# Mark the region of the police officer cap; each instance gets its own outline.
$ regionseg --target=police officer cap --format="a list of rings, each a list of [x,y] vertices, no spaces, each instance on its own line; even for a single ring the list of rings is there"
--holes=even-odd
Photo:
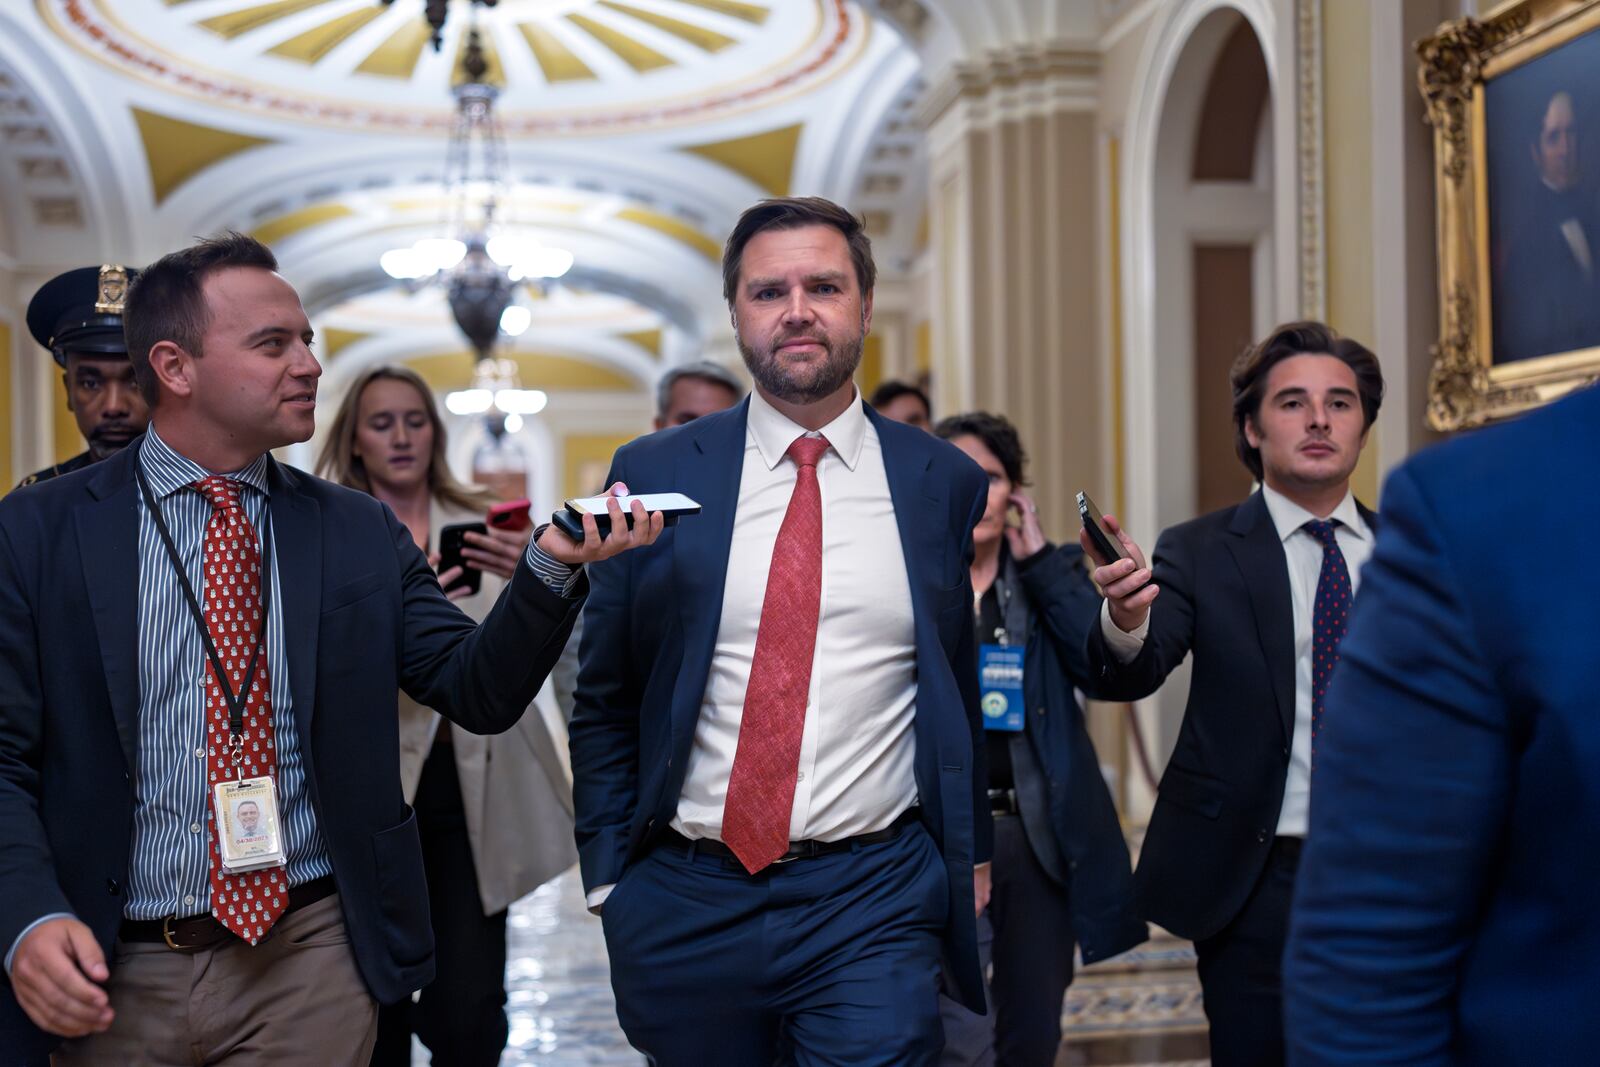
[[[114,264],[70,270],[50,280],[35,294],[29,305],[26,318],[29,330],[40,345],[50,349],[56,361],[64,367],[68,352],[126,358],[127,347],[123,329],[123,307],[129,283],[139,272]]]

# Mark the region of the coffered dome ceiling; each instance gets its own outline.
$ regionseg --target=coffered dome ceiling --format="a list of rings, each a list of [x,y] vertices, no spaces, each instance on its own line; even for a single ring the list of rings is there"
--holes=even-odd
[[[446,130],[452,116],[449,93],[470,28],[478,28],[490,63],[487,80],[502,87],[501,115],[508,136],[614,134],[637,128],[716,120],[800,95],[831,80],[860,58],[869,33],[868,20],[848,0],[502,0],[493,8],[454,4],[437,50],[423,15],[423,0],[286,0],[38,0],[42,14],[55,33],[90,58],[143,82],[230,107],[307,122],[403,132]]]

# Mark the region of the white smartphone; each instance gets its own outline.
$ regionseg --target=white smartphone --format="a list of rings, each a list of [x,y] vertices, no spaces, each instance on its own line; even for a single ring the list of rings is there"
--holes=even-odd
[[[593,514],[599,517],[609,515],[608,503],[614,498],[625,513],[630,511],[632,502],[636,500],[642,504],[647,513],[660,512],[669,515],[697,514],[702,507],[686,495],[679,493],[649,493],[617,497],[597,496],[567,500],[565,506],[578,515]]]

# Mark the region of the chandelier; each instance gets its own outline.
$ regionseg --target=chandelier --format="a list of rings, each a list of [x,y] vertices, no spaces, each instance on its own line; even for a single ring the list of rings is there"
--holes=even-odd
[[[460,65],[462,80],[451,90],[457,105],[447,150],[443,182],[445,193],[444,236],[430,236],[383,253],[379,262],[385,273],[414,290],[433,284],[444,288],[454,321],[471,345],[477,359],[471,401],[458,398],[451,411],[466,406],[491,415],[533,413],[544,405],[544,393],[520,388],[512,361],[495,358],[494,350],[501,334],[519,336],[532,323],[530,309],[515,302],[517,287],[530,282],[546,287],[572,268],[573,254],[504,227],[497,215],[507,187],[506,145],[493,108],[499,91],[485,81],[488,65],[477,26],[469,27]],[[486,392],[494,403],[478,405]]]
[[[424,0],[424,15],[433,31],[431,41],[434,50],[438,51],[442,47],[443,31],[449,12],[449,0]],[[494,9],[499,0],[472,0],[474,7],[480,6]],[[394,0],[381,0],[383,7],[393,6]]]

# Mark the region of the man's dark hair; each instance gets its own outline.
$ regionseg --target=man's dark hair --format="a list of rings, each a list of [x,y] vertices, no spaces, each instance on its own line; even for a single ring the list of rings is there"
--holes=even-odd
[[[950,416],[938,422],[933,431],[940,439],[949,440],[962,436],[975,436],[998,459],[1008,478],[1017,489],[1027,485],[1025,474],[1027,456],[1015,426],[1003,415],[977,411]]]
[[[1257,420],[1271,368],[1283,360],[1300,355],[1329,355],[1342,361],[1354,371],[1364,418],[1364,429],[1370,429],[1377,416],[1385,391],[1383,376],[1376,356],[1360,343],[1342,336],[1325,324],[1311,320],[1279,325],[1263,340],[1245,350],[1234,362],[1230,375],[1232,389],[1236,452],[1258,481],[1265,479],[1259,450],[1250,446],[1245,430],[1247,420]]]
[[[139,273],[128,287],[123,316],[125,337],[136,380],[148,406],[156,407],[160,390],[149,360],[151,348],[163,341],[172,341],[194,357],[202,356],[202,340],[210,319],[202,287],[207,276],[227,268],[246,267],[277,271],[277,259],[267,246],[247,235],[228,231],[162,257]]]
[[[923,406],[930,419],[932,415],[931,403],[926,393],[916,385],[898,380],[885,380],[875,389],[868,401],[869,405],[875,409],[879,409],[904,396],[914,396]]]
[[[843,207],[821,197],[788,197],[763,200],[745,211],[740,217],[726,243],[723,258],[724,295],[729,307],[734,305],[745,246],[759,233],[772,230],[790,230],[815,225],[832,226],[845,237],[863,298],[874,289],[876,274],[869,239],[860,220]]]

